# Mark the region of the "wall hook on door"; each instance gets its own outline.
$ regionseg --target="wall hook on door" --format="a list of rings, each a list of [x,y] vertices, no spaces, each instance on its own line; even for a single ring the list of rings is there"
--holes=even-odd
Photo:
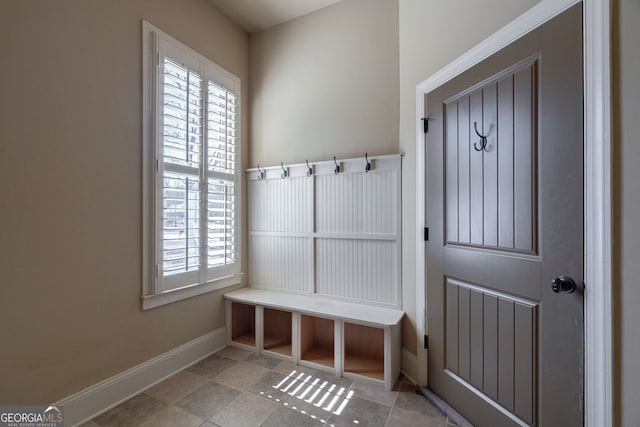
[[[488,151],[487,148],[487,136],[480,134],[477,128],[477,122],[474,122],[474,128],[477,135],[481,138],[480,142],[480,146],[478,147],[477,143],[474,143],[474,149],[477,151]]]
[[[365,157],[366,165],[365,170],[367,174],[371,169],[371,164],[368,160],[368,153],[365,153]]]
[[[258,179],[259,181],[264,180],[266,176],[266,172],[265,170],[261,170],[259,164],[258,165]]]
[[[333,159],[336,166],[334,170],[335,175],[338,175],[340,172],[340,165],[337,163],[336,158],[334,155]]]
[[[307,177],[311,177],[313,174],[313,169],[309,164],[308,160],[306,160],[306,164],[308,169],[307,170],[306,175]]]
[[[283,171],[281,174],[281,178],[284,179],[288,177],[288,170],[284,168],[283,162],[281,162],[281,167]]]

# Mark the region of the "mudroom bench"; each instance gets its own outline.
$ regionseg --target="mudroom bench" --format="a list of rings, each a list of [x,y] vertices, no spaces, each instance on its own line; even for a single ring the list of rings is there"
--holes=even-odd
[[[227,344],[246,349],[340,376],[365,379],[383,383],[388,391],[392,388],[400,373],[401,359],[401,320],[404,313],[400,310],[343,301],[316,295],[305,295],[250,288],[246,288],[225,294],[226,306]]]

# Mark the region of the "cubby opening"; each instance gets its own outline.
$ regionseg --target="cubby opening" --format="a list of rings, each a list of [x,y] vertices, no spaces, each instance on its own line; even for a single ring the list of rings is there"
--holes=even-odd
[[[265,306],[263,314],[264,319],[263,324],[263,329],[264,333],[263,340],[263,348],[268,351],[291,357],[292,355],[292,313],[284,311],[267,308]]]
[[[251,346],[256,346],[255,331],[255,306],[234,302],[232,302],[232,341]]]
[[[383,329],[344,322],[344,371],[384,381],[384,331]]]
[[[334,321],[332,320],[305,315],[301,315],[300,345],[301,359],[307,361],[330,367],[334,367]]]

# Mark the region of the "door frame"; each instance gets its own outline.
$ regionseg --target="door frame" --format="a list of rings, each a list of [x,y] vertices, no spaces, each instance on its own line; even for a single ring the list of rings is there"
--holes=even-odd
[[[583,6],[584,148],[584,204],[585,224],[584,233],[585,297],[584,306],[585,370],[584,377],[585,399],[585,426],[613,426],[612,313],[612,219],[611,112],[611,0],[583,0]],[[416,214],[418,231],[427,225],[425,192],[426,188],[426,140],[421,120],[425,115],[425,100],[428,93],[465,71],[580,1],[576,0],[543,0],[510,23],[416,86]],[[427,330],[426,319],[426,281],[425,242],[418,239],[416,246],[416,288],[417,338],[420,343]],[[427,384],[426,351],[418,347],[418,383]]]

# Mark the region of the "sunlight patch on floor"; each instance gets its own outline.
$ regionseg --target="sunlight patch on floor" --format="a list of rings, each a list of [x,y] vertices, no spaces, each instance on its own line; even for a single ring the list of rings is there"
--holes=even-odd
[[[344,387],[340,387],[327,381],[293,370],[284,379],[277,384],[271,387],[298,399],[302,404],[306,403],[311,404],[327,412],[327,418],[332,414],[341,415],[355,392],[349,391]],[[327,421],[298,407],[295,401],[292,402],[284,402],[284,406],[288,407],[321,422]],[[260,394],[279,403],[281,399],[275,397],[269,393],[261,392]],[[352,420],[353,424],[359,424],[359,420]]]

